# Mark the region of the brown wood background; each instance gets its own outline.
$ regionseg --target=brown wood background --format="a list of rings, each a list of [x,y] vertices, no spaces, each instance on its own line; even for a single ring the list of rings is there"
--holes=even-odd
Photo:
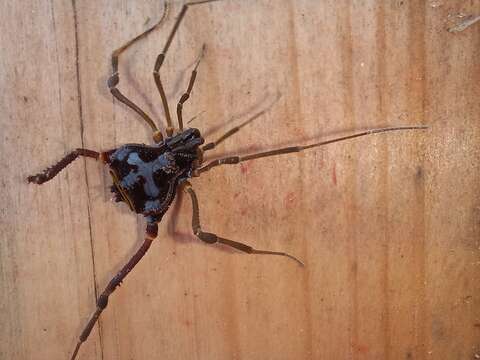
[[[247,255],[198,242],[191,234],[189,198],[178,199],[162,223],[158,240],[116,293],[79,355],[81,359],[476,359],[480,353],[480,127],[480,22],[453,34],[446,29],[480,12],[479,1],[407,1],[227,0],[191,9],[170,51],[163,73],[172,106],[186,87],[191,66],[204,41],[209,46],[190,101],[185,106],[186,118],[201,113],[195,123],[209,140],[269,104],[279,90],[284,96],[270,112],[220,147],[214,155],[240,153],[317,140],[364,128],[412,124],[430,124],[430,131],[391,133],[331,145],[320,150],[245,163],[241,166],[221,167],[194,181],[200,200],[204,229],[265,249],[285,250],[305,260],[305,269],[284,258]],[[95,286],[99,291],[141,242],[145,223],[122,206],[109,203],[109,175],[98,162],[78,160],[51,182],[40,187],[26,184],[25,177],[46,167],[77,146],[103,150],[128,142],[150,142],[149,129],[134,113],[111,98],[105,84],[110,68],[110,52],[160,18],[163,7],[161,0],[0,1],[1,179],[0,206],[0,359],[67,359],[95,303]],[[160,121],[163,117],[160,100],[150,72],[181,4],[174,2],[166,25],[129,50],[121,62],[121,89]]]

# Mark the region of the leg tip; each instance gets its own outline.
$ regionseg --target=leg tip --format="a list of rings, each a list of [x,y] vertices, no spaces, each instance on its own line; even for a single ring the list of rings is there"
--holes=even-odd
[[[45,181],[45,176],[42,174],[38,174],[36,175],[28,176],[26,180],[27,180],[27,183],[33,183],[39,185],[43,184]]]
[[[300,260],[294,256],[286,253],[284,255],[289,258],[295,261],[299,266],[304,267],[305,267],[305,264]]]
[[[199,61],[204,58],[207,50],[207,45],[208,44],[204,43],[203,42],[200,56]]]

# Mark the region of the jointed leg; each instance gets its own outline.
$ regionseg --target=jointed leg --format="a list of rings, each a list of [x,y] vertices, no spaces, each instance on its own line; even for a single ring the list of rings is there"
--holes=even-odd
[[[191,186],[191,184],[187,182],[184,189],[191,197],[193,213],[192,216],[192,228],[195,235],[201,240],[209,244],[220,243],[229,246],[246,253],[251,254],[258,254],[277,255],[284,256],[296,261],[298,263],[303,266],[304,264],[299,260],[293,256],[289,254],[283,252],[279,252],[264,250],[257,250],[245,244],[220,237],[213,233],[203,232],[201,229],[199,214],[199,209],[198,200],[196,194]]]
[[[108,306],[108,298],[121,283],[123,280],[142,258],[148,250],[152,242],[156,238],[158,231],[158,225],[155,223],[149,223],[147,225],[144,243],[141,246],[128,262],[111,280],[97,300],[97,309],[93,314],[79,337],[79,340],[72,355],[71,360],[75,359],[80,347],[83,342],[85,342],[98,319],[103,310]]]
[[[272,108],[275,103],[280,99],[281,95],[280,92],[277,97],[271,105],[267,108],[261,111],[249,118],[245,121],[239,125],[233,128],[228,131],[215,141],[213,142],[208,143],[202,147],[202,150],[205,151],[212,150],[222,142],[239,131],[242,128],[258,118],[263,115]]]
[[[205,44],[202,47],[202,51],[200,55],[192,72],[191,76],[187,90],[181,97],[177,105],[177,114],[179,126],[179,130],[182,131],[183,129],[183,119],[182,115],[183,105],[189,98],[197,75],[197,69],[204,55],[206,47]]]
[[[98,160],[100,154],[98,152],[91,150],[79,148],[71,152],[58,162],[50,167],[46,168],[43,172],[30,176],[28,176],[27,181],[30,183],[34,183],[39,185],[44,183],[50,180],[55,177],[58,173],[72,162],[79,156],[90,157]]]
[[[167,124],[166,131],[167,136],[172,136],[173,132],[173,127],[167,99],[165,91],[160,77],[159,70],[164,61],[165,55],[160,53],[157,58],[154,69],[153,74],[156,85],[161,97]]]
[[[154,133],[153,137],[156,142],[160,142],[163,138],[161,133],[151,118],[139,107],[120,92],[121,91],[116,88],[120,80],[118,71],[119,55],[131,45],[151,32],[163,22],[166,16],[168,7],[166,2],[165,4],[165,10],[160,20],[153,26],[115,50],[112,54],[112,74],[107,82],[110,91],[115,98],[132,109],[144,119],[150,126]]]
[[[166,95],[161,81],[159,72],[162,65],[166,56],[167,52],[176,33],[187,11],[190,6],[203,4],[211,2],[220,1],[218,0],[202,0],[204,1],[189,2],[183,5],[183,6],[168,37],[165,45],[162,52],[157,57],[153,73],[155,82],[159,91],[162,101],[165,113],[167,124],[167,136],[171,136],[173,133],[173,127],[167,101]]]
[[[391,131],[421,129],[427,129],[429,126],[421,125],[416,126],[407,126],[386,128],[372,129],[358,133],[328,140],[312,144],[301,146],[294,146],[288,147],[242,156],[232,156],[219,159],[212,161],[198,170],[198,174],[205,172],[217,166],[227,164],[237,164],[244,161],[290,153],[296,152],[300,152],[304,150],[325,145],[336,142],[342,141],[372,134]]]

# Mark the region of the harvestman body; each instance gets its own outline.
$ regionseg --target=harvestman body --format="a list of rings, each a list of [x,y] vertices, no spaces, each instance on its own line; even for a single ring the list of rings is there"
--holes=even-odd
[[[205,46],[195,65],[186,91],[177,104],[178,130],[173,127],[167,100],[159,72],[172,41],[189,7],[220,0],[206,0],[186,3],[182,8],[168,37],[162,52],[157,58],[154,68],[153,74],[162,102],[167,125],[165,138],[152,119],[141,109],[118,90],[119,79],[118,66],[119,55],[132,44],[158,27],[166,17],[167,5],[159,22],[112,53],[112,74],[108,80],[108,87],[115,98],[129,107],[144,119],[152,129],[155,145],[127,144],[108,151],[102,152],[79,148],[70,153],[57,163],[38,174],[28,177],[28,181],[39,185],[50,180],[79,156],[89,157],[101,161],[108,166],[113,182],[111,189],[115,200],[125,202],[133,212],[145,216],[147,223],[144,242],[123,268],[113,277],[97,300],[97,307],[81,334],[71,359],[75,359],[81,345],[88,337],[101,313],[107,306],[109,297],[144,255],[157,235],[159,223],[171,204],[178,189],[182,189],[190,195],[193,210],[192,227],[194,234],[201,240],[209,244],[220,243],[250,254],[264,254],[286,256],[303,265],[301,261],[287,253],[255,249],[245,244],[220,237],[213,233],[203,232],[200,225],[198,200],[196,194],[188,180],[221,165],[238,163],[259,158],[297,152],[331,143],[382,132],[413,129],[425,129],[427,126],[407,126],[373,129],[304,146],[294,146],[242,156],[232,156],[221,158],[203,165],[203,153],[213,149],[219,144],[237,132],[243,127],[266,112],[262,111],[227,132],[217,140],[204,145],[204,141],[198,129],[184,129],[182,114],[183,105],[188,99],[192,90],[197,73],[197,69],[204,54]]]

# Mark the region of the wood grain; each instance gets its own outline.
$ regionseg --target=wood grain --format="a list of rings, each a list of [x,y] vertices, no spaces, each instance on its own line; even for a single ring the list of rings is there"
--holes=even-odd
[[[191,206],[187,197],[180,196],[160,226],[161,230],[149,253],[111,298],[109,306],[80,352],[79,359],[473,359],[480,351],[480,221],[480,101],[480,23],[453,34],[446,30],[465,15],[479,15],[480,3],[471,1],[404,1],[226,0],[192,8],[173,43],[162,73],[172,108],[186,87],[193,63],[204,42],[208,46],[191,99],[185,106],[185,118],[199,115],[193,123],[209,141],[268,105],[279,91],[283,97],[267,114],[219,147],[212,155],[241,154],[312,141],[367,128],[413,124],[430,124],[430,130],[377,135],[328,146],[319,150],[220,167],[193,181],[200,200],[203,228],[262,249],[283,250],[302,258],[308,265],[302,269],[289,259],[246,255],[215,246],[203,245],[190,234]],[[0,225],[0,359],[67,359],[82,328],[95,305],[95,296],[142,241],[145,224],[125,207],[109,203],[109,173],[96,161],[79,159],[55,179],[40,187],[26,184],[25,177],[46,167],[77,146],[104,151],[127,142],[150,142],[150,130],[137,115],[111,97],[106,86],[112,51],[159,19],[164,5],[158,1],[0,1],[1,160]],[[161,123],[164,117],[152,75],[153,63],[182,4],[174,1],[166,25],[127,51],[120,64],[121,89]]]

